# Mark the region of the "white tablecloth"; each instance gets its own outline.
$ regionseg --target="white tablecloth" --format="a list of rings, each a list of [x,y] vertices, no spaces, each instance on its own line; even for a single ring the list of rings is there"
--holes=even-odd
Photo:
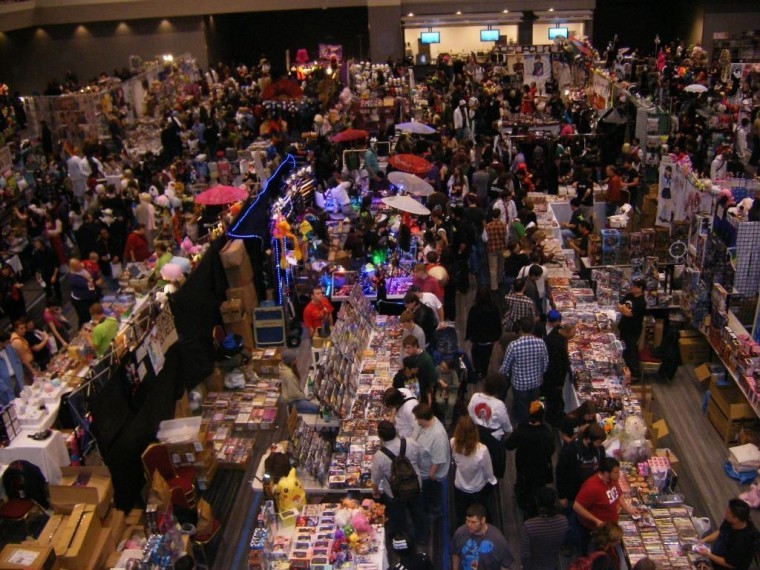
[[[49,438],[41,441],[37,441],[29,437],[36,431],[32,430],[23,430],[20,434],[14,439],[8,447],[0,449],[0,463],[9,464],[18,460],[25,460],[38,466],[49,484],[59,484],[62,477],[61,467],[70,465],[70,458],[62,434],[54,430]]]

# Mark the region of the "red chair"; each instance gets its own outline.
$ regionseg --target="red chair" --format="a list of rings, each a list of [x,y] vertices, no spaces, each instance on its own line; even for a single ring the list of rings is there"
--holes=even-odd
[[[208,566],[208,558],[205,550],[206,546],[212,542],[216,537],[218,535],[222,525],[218,519],[214,518],[211,527],[206,530],[202,533],[197,533],[191,538],[193,547],[199,550],[204,563]]]
[[[166,481],[173,494],[175,489],[180,490],[185,498],[185,503],[190,505],[190,508],[195,508],[196,502],[196,494],[194,482],[195,472],[192,467],[183,467],[175,468],[172,462],[166,444],[155,443],[148,446],[141,457],[148,484],[152,482],[154,472],[157,470]]]
[[[45,507],[49,505],[47,495],[47,483],[38,467],[25,461],[16,461],[11,464],[3,475],[2,481],[8,500],[0,506],[0,521],[23,522],[26,533],[29,536],[29,521],[35,516],[46,515]]]

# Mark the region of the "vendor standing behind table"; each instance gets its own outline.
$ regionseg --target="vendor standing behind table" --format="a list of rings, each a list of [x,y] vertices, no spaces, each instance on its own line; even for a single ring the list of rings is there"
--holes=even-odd
[[[580,208],[586,219],[589,220],[594,216],[594,198],[593,181],[591,177],[591,169],[587,167],[583,167],[577,181],[575,183],[576,197],[579,198],[581,203]]]
[[[90,346],[95,352],[97,357],[102,357],[107,351],[111,343],[118,333],[119,325],[118,321],[113,317],[105,315],[104,310],[101,304],[96,302],[89,309],[90,314],[93,327],[91,332],[83,331],[86,337]]]
[[[620,338],[625,344],[623,357],[630,371],[632,384],[638,382],[639,372],[638,340],[643,329],[643,324],[646,308],[644,294],[646,283],[645,279],[637,279],[632,283],[630,291],[623,298],[617,308],[622,316],[618,326]]]
[[[609,164],[606,169],[607,179],[607,185],[605,211],[606,218],[614,215],[621,203],[622,193],[622,181],[619,175],[617,168]]]
[[[317,286],[312,289],[311,299],[304,309],[303,314],[303,322],[310,337],[313,337],[319,329],[321,336],[329,336],[329,330],[333,323],[333,317],[334,309],[330,301],[324,297],[324,292],[321,286]]]
[[[701,541],[712,546],[698,546],[694,549],[701,555],[706,557],[712,562],[713,568],[720,569],[746,570],[752,562],[755,551],[755,536],[757,531],[750,517],[750,507],[743,499],[734,498],[729,501],[727,509],[719,529],[704,537]]]

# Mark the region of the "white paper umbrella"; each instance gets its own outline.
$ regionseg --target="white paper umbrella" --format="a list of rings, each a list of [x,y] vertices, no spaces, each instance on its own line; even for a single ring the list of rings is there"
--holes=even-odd
[[[428,182],[413,174],[399,171],[395,171],[388,174],[388,179],[392,184],[405,192],[405,193],[417,196],[430,196],[434,191],[433,187]]]
[[[413,121],[411,122],[400,123],[395,125],[395,129],[400,131],[413,133],[416,134],[427,135],[435,133],[435,129],[425,124]]]
[[[684,91],[688,92],[697,93],[702,93],[707,91],[708,89],[705,85],[699,84],[691,84],[684,88]]]
[[[389,206],[398,210],[417,215],[430,215],[430,210],[409,196],[391,196],[382,198],[382,202]]]

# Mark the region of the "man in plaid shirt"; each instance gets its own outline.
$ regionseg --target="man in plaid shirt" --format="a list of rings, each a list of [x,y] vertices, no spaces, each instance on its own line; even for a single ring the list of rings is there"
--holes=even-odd
[[[522,277],[516,279],[513,284],[513,292],[505,296],[507,308],[504,318],[505,331],[510,332],[518,332],[518,324],[520,320],[526,317],[530,317],[534,323],[538,320],[537,310],[534,301],[524,294],[524,290],[526,282],[526,278]]]
[[[509,344],[501,367],[498,371],[512,381],[513,393],[513,402],[512,417],[513,423],[518,424],[528,419],[530,402],[538,399],[540,394],[540,387],[543,381],[543,376],[547,369],[549,360],[545,342],[532,334],[535,326],[535,319],[528,317],[523,317],[519,322],[521,337]]]
[[[496,291],[503,276],[504,270],[504,259],[503,254],[506,249],[507,237],[507,226],[500,218],[500,209],[494,208],[489,212],[488,221],[485,227],[487,242],[486,244],[490,278],[490,287],[492,291]]]

